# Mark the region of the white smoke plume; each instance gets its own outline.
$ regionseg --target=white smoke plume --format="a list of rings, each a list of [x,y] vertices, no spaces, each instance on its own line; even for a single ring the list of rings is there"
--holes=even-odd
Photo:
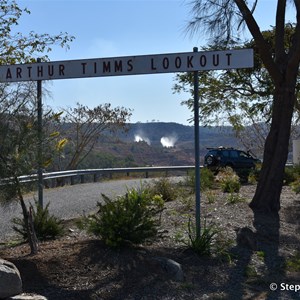
[[[144,136],[143,134],[139,133],[140,134],[135,134],[134,137],[134,141],[136,142],[140,142],[144,141],[145,142],[149,145],[151,145],[151,143],[150,139]]]
[[[163,147],[169,148],[174,147],[176,142],[177,142],[178,138],[176,135],[174,135],[170,136],[162,137],[160,141]]]

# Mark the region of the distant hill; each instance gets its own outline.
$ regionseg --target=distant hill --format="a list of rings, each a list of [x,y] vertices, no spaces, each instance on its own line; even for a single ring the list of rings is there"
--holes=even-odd
[[[109,167],[122,166],[169,165],[192,165],[194,162],[194,127],[175,123],[153,122],[151,123],[136,123],[128,125],[128,131],[125,133],[118,132],[114,137],[108,135],[101,137],[94,152],[92,162],[84,167]],[[239,144],[230,127],[211,128],[205,127],[200,127],[200,157],[203,158],[207,151],[206,147],[215,147],[222,146],[235,147]]]
[[[174,142],[174,147],[184,147],[185,144],[194,143],[194,126],[189,126],[176,123],[152,122],[154,123],[135,123],[129,125],[129,129],[127,133],[118,135],[120,139],[127,142],[132,141],[143,140],[152,145],[161,145],[161,138],[167,138]],[[213,147],[222,146],[235,147],[239,145],[238,140],[235,138],[231,127],[200,127],[200,145],[201,149],[205,149],[208,147]]]
[[[155,122],[149,123],[136,123],[128,124],[128,130],[125,132],[118,132],[112,135],[108,130],[101,136],[93,151],[79,167],[82,168],[99,168],[140,166],[187,165],[192,165],[194,162],[194,126],[189,126],[176,123]],[[207,151],[207,147],[217,147],[221,146],[230,147],[239,147],[238,140],[235,138],[231,127],[200,127],[200,159],[203,163],[203,158]]]

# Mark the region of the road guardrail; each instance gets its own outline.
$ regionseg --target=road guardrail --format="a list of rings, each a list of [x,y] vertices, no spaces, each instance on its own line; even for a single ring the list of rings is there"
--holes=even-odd
[[[85,183],[85,176],[89,175],[89,176],[93,175],[93,181],[96,182],[101,175],[107,175],[111,176],[117,173],[123,173],[128,176],[132,173],[145,173],[145,177],[148,178],[150,173],[155,172],[166,172],[167,175],[170,172],[178,171],[187,172],[190,170],[194,170],[195,166],[159,166],[155,167],[141,167],[119,168],[114,168],[92,169],[88,169],[72,170],[51,172],[47,172],[43,173],[43,181],[54,179],[52,180],[56,179],[71,178],[71,186],[75,182],[74,178],[80,178],[80,183]],[[19,176],[18,178],[21,183],[33,182],[38,180],[38,174],[32,174],[28,175]]]

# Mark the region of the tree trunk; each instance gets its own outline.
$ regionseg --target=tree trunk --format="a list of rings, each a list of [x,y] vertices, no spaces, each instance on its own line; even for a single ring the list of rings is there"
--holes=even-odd
[[[285,164],[286,164],[288,153],[291,123],[296,96],[295,95],[295,85],[291,82],[285,82],[275,89],[273,105],[272,120],[270,131],[266,140],[262,167],[260,176],[254,197],[250,204],[251,209],[255,212],[259,212],[268,213],[272,212],[277,213],[280,209],[280,196],[283,184]]]

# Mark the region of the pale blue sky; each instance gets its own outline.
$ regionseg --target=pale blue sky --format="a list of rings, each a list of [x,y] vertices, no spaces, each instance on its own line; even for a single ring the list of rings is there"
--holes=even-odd
[[[57,47],[48,55],[52,61],[81,59],[167,53],[186,52],[192,51],[194,46],[200,47],[206,43],[205,37],[196,36],[192,39],[187,35],[184,29],[190,17],[188,1],[180,0],[18,0],[19,6],[28,8],[32,14],[22,17],[18,31],[25,33],[32,30],[38,33],[45,33],[55,34],[61,31],[66,32],[76,37],[75,41],[70,44],[71,49],[67,51]],[[191,114],[186,107],[180,105],[181,100],[186,99],[190,95],[181,95],[173,94],[172,90],[175,74],[160,74],[158,75],[147,75],[60,80],[53,81],[47,85],[52,93],[52,97],[44,99],[47,104],[54,107],[74,106],[78,102],[92,107],[101,103],[110,102],[114,106],[123,106],[134,109],[131,122],[158,120],[164,122],[175,122],[183,124],[188,124],[187,120]],[[269,29],[269,25],[274,25],[274,18],[277,0],[260,0],[258,5],[256,14],[260,25],[262,29]]]

